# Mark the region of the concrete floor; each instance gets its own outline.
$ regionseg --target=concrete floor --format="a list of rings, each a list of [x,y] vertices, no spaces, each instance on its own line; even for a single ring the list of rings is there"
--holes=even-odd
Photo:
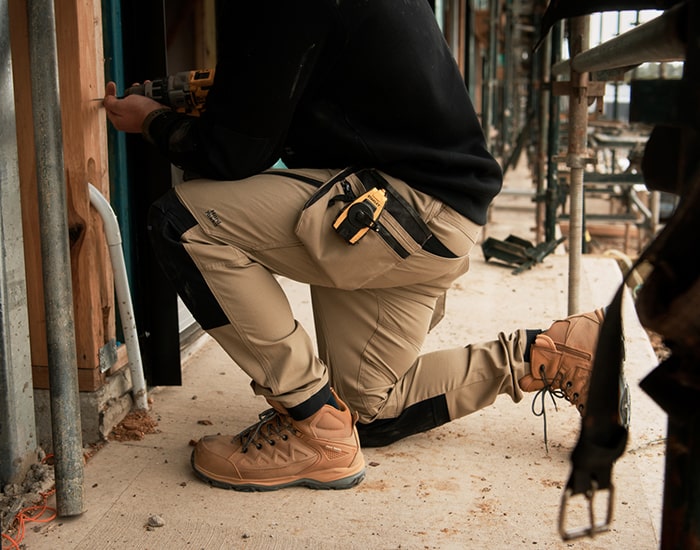
[[[386,448],[364,450],[368,472],[364,483],[348,491],[319,491],[297,488],[268,493],[244,493],[214,489],[196,479],[189,468],[190,442],[208,433],[237,433],[254,422],[268,404],[251,393],[246,377],[213,341],[205,341],[186,363],[183,386],[153,389],[152,416],[158,420],[158,433],[130,443],[110,442],[85,465],[85,513],[75,518],[61,518],[27,533],[25,541],[27,549],[300,549],[545,548],[601,549],[618,548],[652,549],[659,548],[666,416],[638,387],[638,383],[657,363],[629,296],[625,304],[626,373],[632,392],[632,423],[627,451],[614,467],[615,513],[611,531],[591,539],[562,543],[557,530],[561,493],[570,473],[569,454],[576,441],[581,419],[573,408],[563,402],[557,411],[548,407],[549,454],[544,449],[542,419],[531,414],[529,397],[515,405],[504,395],[490,408],[431,431],[408,438]],[[483,260],[480,249],[475,251],[471,271],[456,282],[448,298],[446,318],[429,336],[425,351],[492,338],[500,331],[549,326],[552,320],[566,315],[568,261],[565,255],[555,253],[529,271],[514,276],[509,269]],[[608,305],[621,279],[617,264],[609,258],[586,256],[583,263],[582,310]],[[512,233],[530,240],[534,214],[530,199],[504,195],[496,202],[487,235],[501,239]],[[304,286],[282,280],[299,319],[313,334],[309,297]],[[570,527],[586,524],[581,500],[576,499],[568,517]],[[161,516],[165,525],[149,530],[145,526],[153,514]],[[599,510],[606,506],[605,494],[595,500]]]

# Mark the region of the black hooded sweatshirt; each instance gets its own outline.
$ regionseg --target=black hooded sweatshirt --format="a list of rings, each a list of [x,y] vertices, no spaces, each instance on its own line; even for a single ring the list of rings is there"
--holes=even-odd
[[[233,180],[245,178],[271,167],[280,157],[289,168],[377,168],[438,199],[478,224],[485,225],[487,208],[502,186],[502,169],[486,149],[482,131],[457,66],[439,28],[427,0],[255,0],[251,2],[223,2],[218,22],[219,44],[215,80],[206,102],[206,111],[199,118],[167,111],[153,118],[144,133],[177,166],[206,178]]]

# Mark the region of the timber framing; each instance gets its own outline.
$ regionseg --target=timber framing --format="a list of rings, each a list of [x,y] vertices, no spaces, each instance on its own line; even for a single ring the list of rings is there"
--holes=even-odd
[[[65,171],[71,260],[78,375],[80,391],[94,391],[104,384],[105,374],[100,371],[99,351],[115,339],[115,303],[113,278],[101,220],[89,201],[88,183],[92,183],[104,196],[109,197],[106,124],[101,102],[92,100],[104,96],[104,83],[101,4],[93,0],[64,0],[55,4]],[[10,0],[9,5],[17,127],[18,153],[26,269],[32,368],[35,388],[48,388],[48,366],[40,235],[38,223],[37,193],[32,115],[30,67],[26,0]],[[126,353],[119,353],[114,369],[126,365]]]

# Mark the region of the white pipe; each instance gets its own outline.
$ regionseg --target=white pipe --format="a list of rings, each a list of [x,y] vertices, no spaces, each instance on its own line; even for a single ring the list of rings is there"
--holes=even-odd
[[[132,393],[136,409],[148,410],[147,389],[144,376],[139,344],[123,254],[121,235],[116,216],[110,204],[93,184],[88,183],[90,195],[90,201],[102,218],[114,274],[114,282],[127,352],[130,365],[132,384]]]

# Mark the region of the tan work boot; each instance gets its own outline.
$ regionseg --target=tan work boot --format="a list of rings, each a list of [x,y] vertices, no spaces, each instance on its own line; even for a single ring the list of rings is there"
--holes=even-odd
[[[550,328],[537,336],[530,350],[530,372],[518,381],[522,390],[530,392],[548,390],[554,397],[562,397],[574,405],[583,417],[587,401],[591,372],[601,324],[605,315],[601,308],[592,312],[570,316],[565,319],[554,322]]]
[[[194,449],[191,460],[195,473],[202,479],[217,487],[246,491],[269,491],[291,486],[305,486],[317,489],[347,489],[361,482],[365,474],[365,464],[355,426],[356,420],[343,402],[334,394],[341,410],[327,404],[310,417],[301,421],[293,420],[284,408],[276,403],[270,402],[273,408],[261,413],[259,422],[236,436],[208,436],[201,439]]]

